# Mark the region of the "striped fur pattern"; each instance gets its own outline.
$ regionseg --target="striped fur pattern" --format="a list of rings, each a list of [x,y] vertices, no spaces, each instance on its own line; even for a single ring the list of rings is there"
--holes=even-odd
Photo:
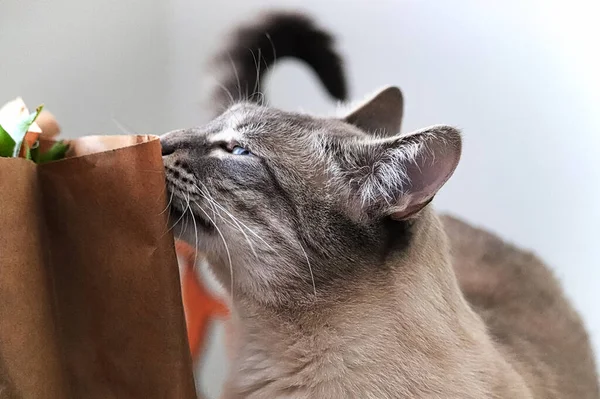
[[[434,126],[408,134],[399,134],[403,110],[402,93],[391,86],[343,116],[327,118],[277,110],[245,96],[231,97],[235,103],[207,125],[168,133],[161,138],[173,221],[178,236],[205,253],[212,271],[230,296],[235,337],[234,359],[223,399],[336,398],[596,399],[600,398],[593,356],[584,327],[549,270],[539,260],[493,236],[449,217],[439,218],[428,204],[456,169],[461,153],[461,134],[450,126]],[[253,66],[232,52],[240,83],[257,88]],[[292,40],[277,41],[273,32],[270,37],[278,53],[314,61]],[[239,38],[245,47],[265,49],[262,36],[248,33]],[[301,16],[296,38],[314,35],[316,27]],[[339,93],[341,73],[327,85],[331,93]],[[332,72],[341,64],[333,57]]]

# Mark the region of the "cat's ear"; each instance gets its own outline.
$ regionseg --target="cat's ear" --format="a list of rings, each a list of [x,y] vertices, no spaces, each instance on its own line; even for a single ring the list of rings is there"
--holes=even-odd
[[[403,220],[415,215],[428,204],[453,173],[458,164],[461,153],[461,137],[458,130],[448,126],[435,126],[406,135],[356,142],[350,145],[342,162],[350,194],[350,204],[362,214],[388,216],[398,220]]]
[[[403,96],[401,90],[396,87],[386,87],[356,109],[343,119],[347,122],[355,126],[368,133],[375,134],[382,136],[393,136],[400,132],[402,123],[404,104]]]

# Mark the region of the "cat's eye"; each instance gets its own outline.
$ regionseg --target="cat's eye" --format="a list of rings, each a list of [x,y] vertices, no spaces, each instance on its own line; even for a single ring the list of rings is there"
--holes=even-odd
[[[238,145],[232,147],[231,152],[234,155],[251,155],[251,152],[248,150]]]
[[[249,150],[239,144],[238,142],[234,141],[226,142],[224,141],[217,144],[225,151],[233,155],[237,155],[246,156],[253,155],[253,153]]]

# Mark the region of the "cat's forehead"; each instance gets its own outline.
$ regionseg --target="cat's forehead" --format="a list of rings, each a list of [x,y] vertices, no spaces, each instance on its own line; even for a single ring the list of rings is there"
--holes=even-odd
[[[312,136],[318,139],[325,137],[351,137],[364,136],[363,132],[339,119],[335,118],[320,118],[305,114],[293,112],[288,112],[251,103],[240,103],[231,107],[222,115],[219,132],[214,135],[215,139],[227,141],[245,139],[250,140],[255,139],[264,140],[270,138],[290,140]]]
[[[247,142],[259,141],[267,145],[274,140],[287,142],[296,138],[310,136],[317,133],[319,129],[319,121],[309,116],[296,113],[287,112],[267,107],[250,104],[239,104],[230,108],[218,119],[218,123],[212,131],[210,140],[228,142],[234,141]]]
[[[288,112],[274,108],[252,104],[241,103],[232,107],[223,115],[226,119],[226,125],[231,128],[237,130],[250,130],[259,126],[266,128],[296,127],[299,128],[313,127],[317,119],[305,114],[292,112]]]

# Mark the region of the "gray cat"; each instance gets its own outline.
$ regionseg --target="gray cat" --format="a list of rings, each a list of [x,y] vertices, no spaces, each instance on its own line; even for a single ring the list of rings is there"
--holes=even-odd
[[[439,218],[428,204],[452,174],[461,156],[461,134],[450,126],[435,126],[407,134],[399,134],[404,102],[399,88],[387,87],[342,118],[320,118],[304,114],[284,112],[247,99],[234,87],[248,83],[255,93],[261,90],[253,70],[236,55],[237,79],[225,83],[234,104],[207,125],[168,133],[161,138],[173,221],[186,220],[193,228],[178,228],[177,234],[205,254],[215,275],[229,293],[236,340],[235,357],[223,398],[587,398],[600,398],[593,355],[582,321],[565,298],[552,273],[535,257],[450,217]],[[320,59],[306,54],[334,54],[330,40],[320,47],[309,45],[306,38],[321,32],[305,17],[287,15],[268,19],[254,30],[268,32],[277,52],[307,60],[318,72]],[[342,73],[323,79],[332,92],[343,97]],[[242,45],[265,54],[270,46],[256,38]],[[305,38],[304,42],[281,39],[288,26],[287,34]]]

